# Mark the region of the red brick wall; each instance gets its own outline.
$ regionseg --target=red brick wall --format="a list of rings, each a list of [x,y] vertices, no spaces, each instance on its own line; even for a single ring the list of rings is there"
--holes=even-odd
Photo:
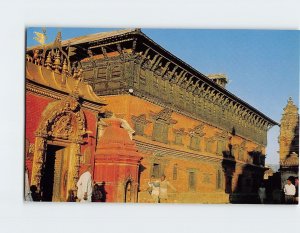
[[[29,141],[30,143],[34,143],[35,136],[35,132],[38,127],[41,117],[42,113],[46,107],[50,102],[53,102],[53,99],[45,97],[38,96],[31,93],[27,93],[26,96],[26,103],[25,110],[26,108],[25,117],[26,137]]]

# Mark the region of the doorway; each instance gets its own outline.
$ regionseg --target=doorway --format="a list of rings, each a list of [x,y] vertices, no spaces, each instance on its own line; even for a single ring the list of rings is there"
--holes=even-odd
[[[128,181],[125,186],[125,202],[128,203],[132,202],[132,196],[131,198],[132,190],[132,185],[131,181]]]
[[[42,172],[41,185],[41,191],[42,201],[55,202],[66,201],[67,191],[67,186],[68,164],[68,157],[66,151],[66,147],[55,145],[49,145],[48,143]]]
[[[225,193],[230,194],[232,193],[232,177],[233,176],[229,175],[224,176],[226,177],[226,180]]]

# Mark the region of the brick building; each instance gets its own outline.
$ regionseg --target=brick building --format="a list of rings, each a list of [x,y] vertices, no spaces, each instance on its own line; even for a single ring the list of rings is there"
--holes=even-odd
[[[94,166],[93,175],[95,182],[105,184],[108,202],[152,202],[151,197],[147,191],[149,179],[152,175],[158,179],[164,174],[170,183],[175,187],[177,191],[169,191],[169,202],[186,203],[208,203],[249,202],[256,197],[257,190],[266,169],[264,165],[268,129],[277,123],[233,94],[226,90],[227,78],[222,74],[204,75],[157,44],[138,29],[129,29],[84,36],[60,42],[60,50],[66,54],[68,64],[65,69],[71,73],[80,70],[83,80],[77,88],[79,92],[90,85],[94,91],[88,89],[94,99],[90,100],[88,96],[81,95],[86,104],[82,106],[85,115],[89,116],[88,129],[93,132],[86,137],[87,143],[79,149],[79,144],[77,144],[77,152],[82,161],[86,161]],[[34,140],[33,132],[38,132],[36,126],[29,129],[30,125],[38,124],[48,103],[37,100],[39,103],[27,102],[26,135],[30,146]],[[63,61],[56,62],[55,58],[45,47],[37,46],[27,50],[28,64],[32,61],[40,64],[39,69],[47,70],[47,55],[54,58],[48,60],[59,67],[63,67]],[[102,109],[101,113],[88,108],[92,103]],[[39,105],[40,110],[36,113],[37,119],[30,118]],[[34,83],[36,73],[26,78]],[[93,93],[105,99],[106,105],[96,97]],[[76,52],[70,56],[71,47]],[[30,64],[30,68],[38,66]],[[38,182],[31,177],[32,182]],[[33,155],[33,161],[37,160]]]

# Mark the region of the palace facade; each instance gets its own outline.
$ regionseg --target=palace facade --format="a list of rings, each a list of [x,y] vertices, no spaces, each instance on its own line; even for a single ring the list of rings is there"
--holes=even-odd
[[[277,123],[226,89],[227,79],[223,74],[204,75],[157,44],[138,29],[132,29],[94,34],[63,41],[58,37],[52,45],[34,47],[27,49],[26,78],[26,152],[26,163],[31,178],[31,184],[35,184],[53,201],[64,201],[66,190],[77,189],[74,185],[80,172],[80,167],[85,164],[92,164],[94,181],[105,186],[107,202],[153,202],[147,189],[151,175],[158,179],[164,174],[176,190],[169,190],[168,202],[177,203],[206,203],[255,202],[258,187],[263,180],[265,169],[265,153],[267,142],[267,131]],[[48,157],[54,160],[52,165],[47,165]],[[48,188],[43,187],[43,179],[47,179]],[[53,178],[46,178],[50,173]],[[60,157],[66,162],[60,162]]]

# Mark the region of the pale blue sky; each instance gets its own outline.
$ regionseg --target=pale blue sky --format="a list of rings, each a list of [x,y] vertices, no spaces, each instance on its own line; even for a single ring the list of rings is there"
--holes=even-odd
[[[283,108],[286,104],[290,95],[296,104],[299,105],[299,31],[277,30],[197,30],[189,29],[185,30],[181,29],[141,29],[144,33],[160,45],[204,74],[215,73],[225,73],[230,80],[227,89],[265,114],[279,123]],[[61,30],[63,39],[105,31],[110,31],[116,29],[104,28],[47,28],[48,43],[53,41],[58,30]],[[279,127],[275,126],[269,131],[268,136],[267,156],[266,163],[277,164],[279,156],[277,152],[279,149],[278,143]],[[35,30],[41,32],[41,28],[27,28],[27,47],[38,44],[33,39]]]

